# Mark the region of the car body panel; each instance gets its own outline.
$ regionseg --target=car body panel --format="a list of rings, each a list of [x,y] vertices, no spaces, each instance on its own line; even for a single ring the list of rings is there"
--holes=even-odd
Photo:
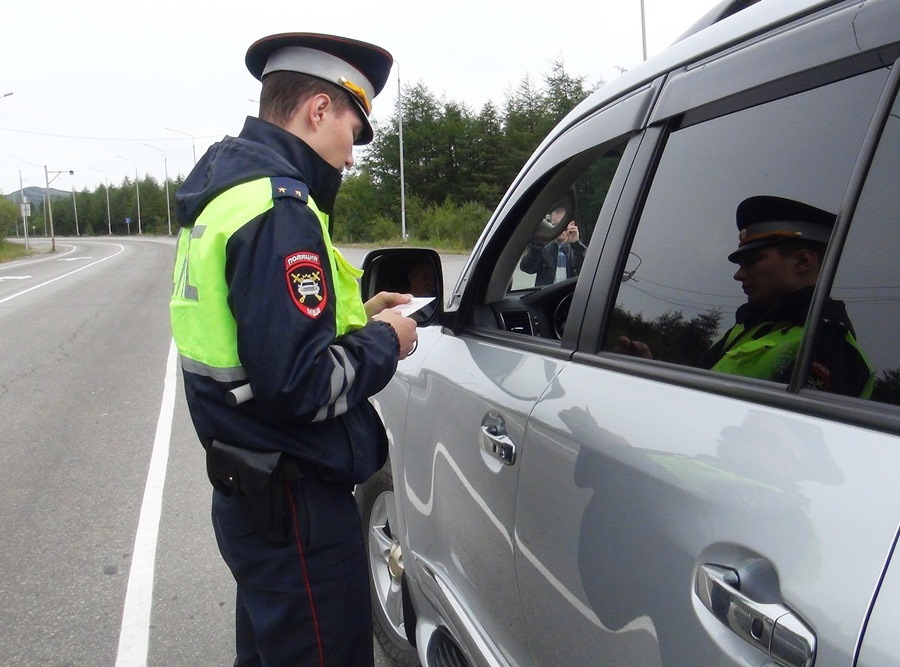
[[[856,663],[856,667],[897,667],[900,663],[900,657],[897,652],[897,630],[900,625],[900,569],[897,562],[897,543],[895,539],[890,560],[894,565],[889,566],[882,581],[864,632],[862,646]],[[900,529],[898,529],[898,538],[900,538]]]
[[[652,114],[651,123],[715,102],[719,107],[715,113],[722,113],[732,96],[743,95],[759,86],[764,86],[799,73],[826,67],[835,63],[846,63],[848,54],[866,52],[890,39],[890,22],[878,21],[886,2],[870,1],[864,3],[822,10],[823,16],[807,20],[801,29],[779,30],[759,36],[733,52],[728,50],[697,62],[671,75]],[[882,67],[887,64],[876,52],[868,52],[869,68]],[[817,84],[817,76],[808,76],[794,85],[799,88]],[[862,65],[854,64],[855,69],[863,69]]]
[[[423,662],[432,633],[445,628],[472,665],[771,665],[765,642],[784,626],[811,637],[809,665],[834,666],[900,664],[893,633],[900,603],[900,573],[889,565],[897,537],[900,488],[892,479],[900,464],[897,407],[806,390],[801,366],[792,385],[729,376],[689,366],[624,356],[601,348],[620,284],[630,278],[624,265],[644,210],[673,211],[672,220],[692,219],[683,210],[650,200],[675,132],[746,109],[762,110],[772,100],[794,100],[839,81],[863,119],[852,126],[783,114],[788,134],[818,148],[820,135],[845,131],[826,142],[847,158],[820,178],[808,177],[843,206],[836,239],[854,224],[853,212],[875,144],[869,108],[877,102],[876,119],[896,92],[898,72],[887,62],[899,52],[900,3],[895,0],[829,2],[763,1],[679,42],[659,58],[642,65],[578,105],[540,145],[499,204],[434,325],[421,328],[419,347],[376,401],[388,429],[399,527]],[[605,195],[580,278],[539,289],[511,289],[511,276],[533,229],[527,223],[567,182],[565,169],[609,145],[622,155]],[[734,572],[738,592],[772,617],[759,638],[742,636],[736,596],[724,614],[703,589],[707,571]],[[557,340],[525,335],[505,324],[503,316],[559,296],[569,289],[569,319]],[[753,174],[761,183],[801,181],[782,162]],[[515,458],[498,457],[488,427],[500,425]],[[825,257],[819,295],[840,261],[840,242]],[[715,174],[739,180],[744,165],[738,157]],[[657,266],[665,270],[672,245],[671,239],[653,252]],[[704,170],[672,158],[688,179]],[[887,269],[871,278],[896,290]],[[825,151],[808,151],[826,167]]]
[[[892,480],[900,458],[895,436],[759,406],[687,388],[659,387],[659,383],[574,363],[563,370],[532,413],[522,454],[516,524],[519,575],[526,622],[538,664],[552,664],[553,656],[567,656],[566,650],[586,651],[603,664],[693,664],[764,664],[764,655],[745,642],[723,641],[709,611],[695,603],[694,585],[698,567],[708,562],[738,569],[753,557],[769,562],[778,576],[780,600],[813,628],[819,641],[817,665],[846,665],[852,657],[865,614],[896,532],[898,491]],[[846,498],[854,498],[853,511],[846,511]]]
[[[463,599],[468,613],[482,621],[485,638],[512,664],[528,660],[522,653],[524,630],[515,572],[514,535],[515,507],[518,466],[505,464],[486,450],[482,422],[490,412],[501,418],[511,441],[522,443],[527,416],[541,392],[559,372],[561,361],[507,349],[476,338],[447,336],[432,329],[422,337],[428,350],[427,361],[419,372],[401,365],[398,369],[399,382],[411,387],[405,422],[405,441],[401,451],[392,451],[395,474],[395,493],[404,512],[407,541],[404,547],[406,561],[419,563],[444,585],[431,593]]]

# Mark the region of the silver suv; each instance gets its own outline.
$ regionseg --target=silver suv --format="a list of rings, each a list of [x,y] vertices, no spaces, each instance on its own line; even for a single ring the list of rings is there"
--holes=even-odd
[[[451,291],[438,290],[435,308],[421,312],[418,348],[375,401],[390,434],[390,463],[356,493],[368,532],[376,623],[383,646],[402,664],[451,665],[900,666],[900,563],[892,564],[900,521],[900,83],[900,2],[896,0],[725,2],[668,51],[603,87],[571,112],[539,147],[506,193]],[[369,293],[396,283],[408,268],[426,261],[442,285],[440,259],[432,251],[406,248],[369,253],[363,285]]]

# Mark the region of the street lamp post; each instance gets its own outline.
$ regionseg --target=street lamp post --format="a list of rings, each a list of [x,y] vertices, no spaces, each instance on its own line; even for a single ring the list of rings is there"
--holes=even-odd
[[[641,22],[642,44],[642,49],[643,61],[647,60],[646,32],[646,26],[645,13],[644,0],[641,0],[640,4],[641,12]]]
[[[192,135],[182,131],[171,128],[164,128],[169,131],[170,131],[190,137],[192,141],[192,149],[193,159],[195,166],[197,161],[196,156],[195,137]]]
[[[50,198],[50,184],[59,174],[66,173],[70,175],[74,174],[74,170],[48,170],[47,166],[44,165],[46,185],[47,211],[50,225],[51,243],[51,252],[55,252],[55,237],[53,225],[52,210],[52,206]],[[49,174],[54,174],[52,180],[49,176]]]
[[[167,168],[167,157],[166,153],[163,149],[144,143],[143,145],[159,151],[163,153],[164,159],[165,189],[167,209],[168,234],[172,235],[169,191],[169,182]]]
[[[139,181],[137,163],[136,161],[126,157],[122,156],[116,156],[121,159],[132,162],[135,166],[135,173],[136,175],[135,182],[137,198],[137,206],[138,228],[138,235],[142,234],[141,213],[140,205],[139,186]]]
[[[400,68],[400,64],[395,60],[397,65],[398,77],[398,123],[399,145],[399,160],[401,199],[401,239],[402,243],[407,243],[406,220],[405,193],[404,165],[403,146],[403,130],[402,119],[403,113]]]
[[[110,236],[112,235],[111,228],[111,216],[110,207],[109,192],[108,177],[106,173],[100,170],[94,168],[90,168],[93,170],[104,175],[105,181],[106,198],[108,219],[108,232]]]

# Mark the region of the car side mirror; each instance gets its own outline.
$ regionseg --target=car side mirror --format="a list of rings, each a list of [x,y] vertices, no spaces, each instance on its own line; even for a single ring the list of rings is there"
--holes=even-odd
[[[422,248],[388,248],[374,250],[367,254],[363,262],[363,275],[361,281],[361,292],[365,301],[382,291],[397,292],[418,297],[434,297],[433,301],[411,315],[412,319],[416,320],[419,326],[431,324],[442,310],[443,302],[443,280],[440,256],[434,250]]]

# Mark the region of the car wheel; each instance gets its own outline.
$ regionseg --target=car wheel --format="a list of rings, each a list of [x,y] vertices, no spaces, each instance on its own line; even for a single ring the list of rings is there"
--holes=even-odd
[[[404,610],[403,554],[399,540],[393,531],[396,524],[393,483],[389,463],[365,483],[357,487],[356,495],[366,533],[365,537],[367,549],[371,583],[374,631],[377,640],[389,658],[402,667],[416,667],[420,664],[415,647],[408,641],[406,631],[408,609]]]

